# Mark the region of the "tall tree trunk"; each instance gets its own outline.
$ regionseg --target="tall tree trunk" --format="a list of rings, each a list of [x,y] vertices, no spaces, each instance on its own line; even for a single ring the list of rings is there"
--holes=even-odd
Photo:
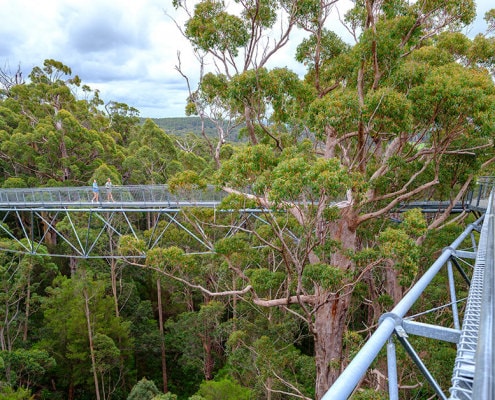
[[[31,272],[32,264],[31,267],[27,277],[26,289],[25,310],[25,318],[23,332],[23,341],[26,342],[28,337],[28,324],[30,312],[31,284],[30,286],[31,279]]]
[[[77,271],[78,261],[78,259],[74,257],[70,257],[69,259],[70,273],[71,278],[73,278],[75,275]]]
[[[111,283],[112,293],[114,301],[115,313],[116,317],[119,317],[120,312],[119,311],[118,297],[117,286],[117,264],[115,258],[110,258]],[[109,239],[109,247],[110,255],[112,256],[114,255],[113,240],[113,231],[108,227],[107,232]]]
[[[116,263],[115,259],[111,258],[110,260],[111,272],[111,281],[112,293],[114,301],[115,313],[116,317],[119,317],[120,312],[119,311],[118,297],[117,288],[117,278]]]
[[[211,337],[207,327],[206,326],[205,333],[202,337],[203,346],[204,354],[204,378],[208,381],[213,379],[214,363],[213,352],[213,345]]]
[[[402,296],[402,288],[399,283],[399,279],[398,272],[393,268],[393,262],[390,261],[387,265],[385,271],[386,276],[385,281],[385,289],[387,293],[391,296],[393,300],[393,304],[395,305],[401,300]]]
[[[158,278],[156,282],[157,288],[157,301],[158,307],[159,327],[161,342],[160,340],[161,348],[161,360],[162,370],[163,390],[164,394],[168,392],[168,381],[167,372],[166,357],[166,353],[164,333],[163,308],[162,303],[162,299],[161,280]]]
[[[86,288],[84,288],[83,292],[85,303],[85,314],[87,325],[89,343],[91,360],[95,387],[96,396],[96,400],[100,400],[100,394],[98,377],[97,373],[96,362],[91,325],[89,303],[89,298],[88,293]]]
[[[316,374],[316,400],[321,399],[326,392],[340,374],[343,348],[343,337],[346,327],[345,323],[350,301],[350,294],[348,294],[329,301],[318,307],[315,316],[314,326],[315,336],[315,352]]]
[[[55,232],[51,229],[50,225],[46,222],[44,221],[50,221],[50,216],[48,212],[41,211],[41,215],[43,218],[41,223],[43,228],[44,240],[47,245],[56,245],[57,243],[57,236]]]
[[[3,325],[1,326],[0,327],[0,350],[5,351],[7,350],[6,342],[5,337],[5,329]]]
[[[255,145],[258,144],[258,140],[255,133],[255,128],[253,124],[252,110],[251,107],[246,105],[244,109],[244,115],[246,123],[246,125],[251,144]]]
[[[232,319],[233,323],[232,327],[232,331],[236,331],[237,329],[237,316],[238,318],[237,311],[237,303],[238,303],[236,294],[235,293],[232,297]],[[232,285],[234,291],[237,290],[236,280],[234,276],[233,280]]]
[[[74,400],[75,394],[75,389],[74,384],[71,380],[70,386],[69,384],[68,395],[68,400]]]
[[[342,289],[336,293],[320,288],[319,303],[315,306],[314,322],[312,328],[315,339],[316,387],[316,400],[320,400],[339,375],[341,371],[343,348],[343,336],[346,329],[346,319],[350,304],[352,288],[344,286],[346,282],[342,282]],[[330,235],[332,239],[340,242],[342,248],[331,256],[331,264],[345,272],[350,272],[355,268],[354,264],[347,255],[348,251],[355,251],[357,246],[354,213],[352,209],[343,210],[342,218],[330,226]]]

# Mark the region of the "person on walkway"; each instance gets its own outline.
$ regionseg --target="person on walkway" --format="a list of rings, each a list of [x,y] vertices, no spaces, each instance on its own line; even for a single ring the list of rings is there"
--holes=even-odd
[[[93,193],[93,197],[91,202],[98,202],[99,200],[99,187],[97,182],[95,178],[93,181],[92,187]]]
[[[113,196],[112,193],[112,185],[113,187],[110,177],[108,177],[107,181],[105,184],[105,186],[107,194],[107,201],[111,201],[114,202]]]

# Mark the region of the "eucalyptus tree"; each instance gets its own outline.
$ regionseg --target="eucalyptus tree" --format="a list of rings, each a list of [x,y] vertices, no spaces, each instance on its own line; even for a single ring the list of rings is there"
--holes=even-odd
[[[182,169],[178,159],[177,151],[171,138],[151,120],[147,119],[141,127],[134,134],[129,137],[129,142],[127,148],[128,155],[122,165],[126,183],[137,184],[149,183],[154,184],[163,184],[175,173]]]
[[[422,242],[427,231],[439,228],[446,223],[453,205],[465,195],[478,175],[494,161],[493,144],[495,89],[489,71],[494,61],[482,45],[492,42],[466,38],[459,31],[475,17],[475,3],[469,0],[413,2],[357,0],[345,14],[344,21],[356,43],[348,45],[327,27],[331,6],[339,7],[340,2],[239,2],[239,15],[228,14],[222,2],[201,1],[186,24],[185,33],[195,48],[209,54],[222,70],[203,75],[199,89],[192,98],[243,117],[251,145],[237,150],[229,160],[219,163],[218,184],[233,196],[251,200],[267,213],[264,226],[236,226],[236,230],[250,233],[245,243],[267,247],[266,259],[237,267],[227,262],[231,274],[237,276],[236,289],[228,284],[214,292],[193,281],[191,286],[213,296],[236,294],[249,299],[259,306],[282,307],[307,322],[313,336],[316,368],[316,398],[320,399],[339,373],[344,362],[343,341],[353,287],[371,271],[388,276],[392,282],[383,290],[396,299],[395,290],[410,282],[416,271],[418,251],[414,247]],[[286,69],[268,70],[266,61],[288,36],[282,35],[272,48],[256,53],[253,45],[258,45],[277,7],[290,13],[286,33],[296,24],[310,34],[298,47],[296,58],[308,67],[304,81]],[[383,231],[390,215],[400,204],[418,198],[442,198],[450,201],[450,206],[430,219],[426,225],[416,216],[395,232]],[[260,295],[254,271],[262,271],[271,277],[283,271],[284,278],[271,293]],[[163,272],[187,283],[183,268]],[[242,68],[233,68],[239,49],[246,51]],[[376,235],[366,234],[371,227]],[[258,63],[255,54],[263,55]]]
[[[43,67],[34,67],[25,83],[12,86],[2,92],[0,107],[3,122],[0,132],[1,142],[0,157],[6,168],[5,174],[26,178],[34,185],[68,181],[76,183],[86,183],[93,172],[102,161],[110,164],[121,163],[123,156],[114,139],[115,133],[111,128],[107,117],[100,109],[102,102],[97,91],[93,92],[89,87],[83,84],[77,75],[73,75],[69,67],[55,60],[45,60]]]
[[[20,253],[22,245],[2,237],[2,247],[13,252],[0,252],[0,275],[1,279],[0,302],[0,320],[2,321],[0,329],[0,351],[11,352],[24,346],[29,339],[29,317],[38,311],[43,289],[57,273],[56,265],[47,258],[42,256],[24,255]],[[47,248],[40,247],[40,254],[47,254]]]
[[[58,390],[65,390],[67,399],[73,399],[79,389],[93,393],[95,399],[109,399],[114,391],[121,388],[129,371],[127,363],[128,353],[132,343],[129,333],[130,323],[112,314],[113,299],[105,293],[106,282],[88,276],[85,271],[80,270],[74,280],[61,276],[57,277],[47,291],[47,295],[43,300],[44,328],[42,338],[38,344],[39,348],[47,351],[55,360],[54,377]],[[93,389],[89,386],[92,381]]]
[[[288,1],[256,0],[235,2],[239,10],[237,14],[230,13],[224,2],[214,0],[202,1],[195,4],[193,12],[188,1],[174,0],[174,6],[185,11],[188,17],[185,27],[179,27],[184,36],[191,42],[200,66],[199,83],[196,89],[191,87],[190,78],[184,73],[180,58],[176,68],[185,79],[189,88],[189,103],[186,109],[186,113],[199,115],[203,120],[208,119],[215,124],[217,132],[216,143],[212,143],[208,137],[204,135],[209,144],[212,154],[218,166],[220,162],[220,150],[234,129],[242,122],[246,127],[246,135],[253,144],[258,142],[257,126],[262,125],[258,108],[264,106],[259,101],[259,97],[246,92],[237,107],[232,107],[224,92],[232,78],[248,71],[263,68],[288,43],[290,35],[298,20],[307,11],[308,3],[304,1]],[[336,0],[319,2],[323,9],[328,9]],[[210,60],[213,66],[213,72],[208,71]],[[260,87],[255,83],[254,89]]]

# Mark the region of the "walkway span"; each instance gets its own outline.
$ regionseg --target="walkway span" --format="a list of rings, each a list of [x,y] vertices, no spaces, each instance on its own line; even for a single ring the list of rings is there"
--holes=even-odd
[[[109,193],[105,187],[100,187],[98,202],[92,202],[93,195],[92,187],[73,187],[0,189],[0,237],[7,237],[11,242],[0,240],[0,251],[74,258],[126,258],[113,250],[120,239],[128,236],[141,243],[139,252],[133,254],[133,258],[146,258],[146,252],[158,246],[168,232],[175,230],[182,232],[179,239],[189,253],[205,253],[213,251],[213,245],[204,234],[208,227],[194,220],[194,210],[205,210],[213,215],[213,220],[225,223],[225,227],[217,229],[225,237],[235,234],[242,227],[254,220],[258,221],[263,220],[263,210],[245,207],[235,211],[220,209],[221,201],[227,194],[210,186],[201,190],[187,190],[172,193],[167,185],[127,185],[125,186],[113,186],[110,199]],[[222,215],[230,215],[227,225]]]
[[[137,209],[178,208],[190,206],[205,207],[216,207],[225,196],[225,192],[217,190],[212,186],[199,190],[180,191],[176,193],[172,193],[167,185],[130,185],[120,186],[114,185],[110,191],[104,187],[99,187],[99,202],[92,202],[93,192],[91,186],[79,187],[24,188],[0,189],[0,210],[29,209],[35,209],[41,211],[62,208],[73,208],[80,207],[85,209],[92,208],[119,209]],[[109,192],[112,196],[112,201],[109,201]]]

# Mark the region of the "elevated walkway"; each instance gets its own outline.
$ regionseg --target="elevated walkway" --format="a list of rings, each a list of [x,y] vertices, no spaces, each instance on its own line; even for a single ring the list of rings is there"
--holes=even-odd
[[[210,208],[217,206],[225,195],[224,192],[216,190],[212,185],[203,190],[196,190],[176,193],[172,193],[167,185],[127,185],[123,186],[113,186],[111,193],[113,199],[109,201],[109,193],[105,187],[99,187],[99,202],[92,202],[93,195],[92,186],[80,187],[23,188],[7,189],[0,189],[0,210],[14,210],[18,209],[49,210],[67,208],[75,208],[136,209],[176,208],[193,206]]]

